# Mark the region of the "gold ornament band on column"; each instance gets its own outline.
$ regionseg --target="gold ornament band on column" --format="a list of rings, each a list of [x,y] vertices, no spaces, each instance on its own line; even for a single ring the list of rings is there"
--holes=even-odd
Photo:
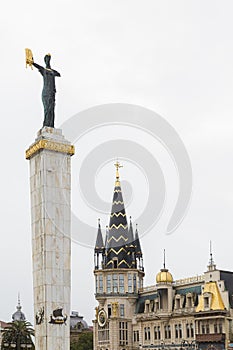
[[[26,159],[30,159],[33,155],[42,149],[46,149],[52,151],[69,154],[71,156],[75,154],[75,147],[72,145],[64,144],[48,140],[40,140],[34,144],[28,149],[26,151]]]

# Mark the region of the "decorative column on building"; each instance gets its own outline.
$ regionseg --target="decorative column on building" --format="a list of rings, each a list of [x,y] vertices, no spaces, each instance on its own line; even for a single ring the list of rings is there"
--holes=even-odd
[[[70,159],[74,152],[74,147],[62,136],[62,130],[54,128],[55,84],[55,76],[61,75],[50,67],[50,55],[45,56],[46,67],[44,68],[34,63],[31,51],[28,49],[26,59],[27,64],[35,66],[43,76],[44,84],[42,99],[44,107],[44,120],[43,127],[38,132],[35,141],[26,151],[26,157],[29,161],[30,165],[31,218],[32,240],[33,275],[35,330],[35,349],[40,350],[70,350],[70,331],[69,326],[70,304],[71,272],[70,262],[71,256],[71,239],[70,234],[71,208],[71,170]]]
[[[94,350],[106,349],[111,350],[125,348],[132,349],[132,319],[135,311],[135,307],[138,297],[138,290],[143,287],[143,282],[144,272],[141,247],[137,228],[134,235],[133,226],[130,216],[130,223],[128,225],[119,176],[120,163],[116,162],[116,177],[109,225],[106,231],[106,236],[104,240],[101,228],[99,221],[95,250],[95,271],[94,269],[96,288],[96,297],[98,304],[96,311],[96,318],[94,322]]]

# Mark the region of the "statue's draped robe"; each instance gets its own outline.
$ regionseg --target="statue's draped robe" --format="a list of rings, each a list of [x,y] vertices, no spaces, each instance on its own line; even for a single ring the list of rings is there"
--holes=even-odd
[[[54,127],[54,121],[55,113],[54,115],[55,103],[55,95],[56,91],[55,82],[55,78],[56,76],[60,77],[60,73],[55,70],[48,68],[46,68],[42,67],[35,63],[32,64],[39,70],[39,71],[43,77],[44,84],[42,92],[42,100],[44,108],[44,119],[43,126]]]

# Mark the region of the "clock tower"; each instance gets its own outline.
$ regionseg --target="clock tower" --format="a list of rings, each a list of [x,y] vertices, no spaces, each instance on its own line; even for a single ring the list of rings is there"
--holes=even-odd
[[[138,297],[138,292],[143,286],[143,282],[144,272],[142,254],[137,227],[134,233],[131,217],[128,225],[123,198],[119,175],[119,169],[121,166],[117,161],[116,165],[116,177],[109,226],[106,230],[105,239],[104,241],[100,222],[99,220],[95,251],[95,267],[94,271],[95,279],[95,295],[98,305],[96,308],[96,318],[94,321],[94,349],[99,350],[104,348],[105,350],[128,349],[132,349],[132,318],[135,311],[135,307]]]

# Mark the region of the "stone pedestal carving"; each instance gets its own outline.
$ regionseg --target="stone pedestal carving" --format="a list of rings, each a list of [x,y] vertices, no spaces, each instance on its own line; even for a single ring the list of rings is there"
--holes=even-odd
[[[62,135],[61,130],[48,127],[44,127],[39,131],[35,141],[26,152],[26,157],[30,163],[31,218],[32,232],[33,281],[34,297],[35,330],[36,350],[69,350],[70,346],[69,337],[70,331],[69,327],[71,270],[70,265],[71,252],[70,221],[71,217],[70,202],[71,178],[70,159],[74,152],[74,147]]]

